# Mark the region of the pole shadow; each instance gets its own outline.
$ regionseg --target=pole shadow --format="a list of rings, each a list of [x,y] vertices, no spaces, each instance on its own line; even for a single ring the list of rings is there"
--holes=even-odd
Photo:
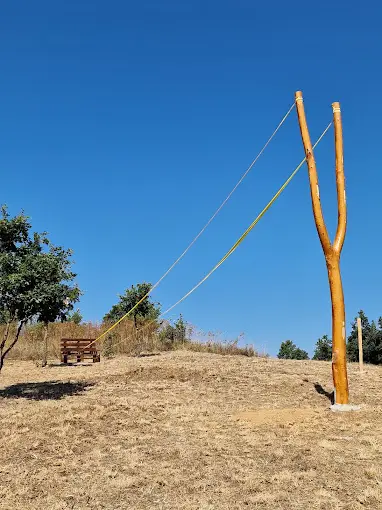
[[[318,394],[323,395],[327,398],[328,398],[332,405],[333,403],[334,405],[334,391],[330,392],[326,391],[322,386],[322,385],[316,382],[315,384],[314,382],[314,387]]]

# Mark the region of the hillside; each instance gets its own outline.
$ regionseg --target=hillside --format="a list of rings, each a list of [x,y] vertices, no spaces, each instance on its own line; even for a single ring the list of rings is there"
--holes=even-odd
[[[381,393],[382,369],[373,365],[361,379],[356,365],[349,366],[351,401],[363,405],[360,413],[336,414],[329,411],[329,396],[326,392],[332,387],[330,363],[306,361],[288,361],[195,353],[178,351],[145,358],[120,357],[95,364],[63,367],[53,364],[44,369],[36,367],[32,362],[8,361],[0,377],[1,442],[0,453],[0,509],[12,510],[69,510],[102,509],[113,510],[180,509],[195,510],[268,509],[382,509],[382,473],[381,469],[382,437],[382,397]]]

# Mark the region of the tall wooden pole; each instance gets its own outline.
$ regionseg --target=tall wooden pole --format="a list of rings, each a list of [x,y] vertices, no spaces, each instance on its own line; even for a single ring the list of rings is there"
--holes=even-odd
[[[336,174],[338,213],[338,221],[336,234],[333,244],[331,244],[325,223],[321,206],[317,170],[305,114],[302,93],[296,91],[295,98],[299,124],[307,162],[314,219],[326,261],[332,304],[332,370],[335,393],[335,404],[348,404],[349,399],[346,360],[345,306],[340,269],[340,256],[346,233],[346,201],[343,156],[343,146],[342,127],[340,106],[337,102],[332,104],[335,136]]]
[[[357,318],[358,339],[359,355],[359,365],[360,371],[362,374],[363,370],[363,346],[362,329],[361,318]]]

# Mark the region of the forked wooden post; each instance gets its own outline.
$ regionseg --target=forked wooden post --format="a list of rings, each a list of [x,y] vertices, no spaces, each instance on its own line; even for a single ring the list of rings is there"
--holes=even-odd
[[[359,363],[360,373],[363,373],[363,348],[362,329],[361,318],[357,318],[358,339],[359,355]]]
[[[346,233],[346,204],[343,156],[343,146],[342,127],[340,106],[337,102],[332,104],[335,136],[336,177],[338,212],[338,221],[336,234],[333,245],[330,241],[323,215],[320,198],[318,178],[314,156],[305,114],[302,93],[296,91],[295,98],[299,124],[307,162],[313,211],[316,226],[326,260],[332,304],[332,370],[335,393],[335,404],[348,404],[349,398],[346,359],[345,306],[340,269],[340,256]]]

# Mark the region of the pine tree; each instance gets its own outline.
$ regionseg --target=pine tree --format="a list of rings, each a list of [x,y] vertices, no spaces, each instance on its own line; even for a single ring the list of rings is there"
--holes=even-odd
[[[381,340],[381,336],[382,332],[378,328],[375,322],[372,321],[369,332],[364,345],[364,361],[369,363],[378,364],[382,362]]]
[[[315,360],[326,361],[330,361],[332,358],[332,342],[327,335],[322,336],[324,337],[318,339],[316,345],[313,357],[312,359]]]
[[[357,317],[351,325],[352,329],[347,341],[347,356],[349,361],[354,362],[359,360],[358,338]],[[366,346],[371,327],[368,319],[363,310],[359,310],[358,316],[361,320],[362,331],[364,351]],[[367,362],[365,356],[363,361]]]
[[[278,359],[286,359],[305,360],[309,359],[308,353],[305,351],[299,348],[290,340],[287,340],[281,343],[278,355]]]
[[[378,324],[373,320],[371,324],[363,311],[358,312],[361,319],[363,346],[363,356],[365,363],[369,363],[378,364],[382,363],[382,316],[378,320]],[[348,360],[355,362],[359,360],[358,339],[358,334],[357,321],[355,320],[352,324],[352,330],[348,338],[347,345]]]

